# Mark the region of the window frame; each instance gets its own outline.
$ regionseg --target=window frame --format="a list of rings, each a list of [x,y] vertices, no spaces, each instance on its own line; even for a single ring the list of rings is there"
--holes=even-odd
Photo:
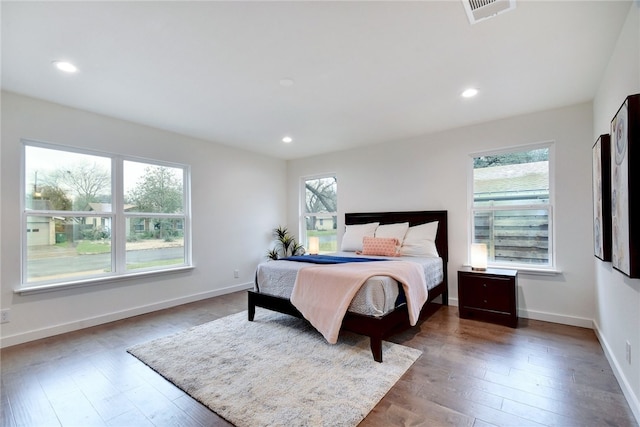
[[[311,213],[306,212],[306,181],[327,178],[332,178],[336,180],[336,187],[337,185],[337,173],[323,173],[321,174],[317,174],[300,177],[299,206],[299,237],[300,244],[307,248],[308,248],[308,242],[306,228],[306,216]],[[321,213],[323,217],[336,217],[336,232],[337,230],[338,215],[337,210],[334,212]],[[337,232],[336,234],[336,245],[337,243]],[[336,210],[337,208],[337,200],[336,202]],[[337,196],[337,190],[336,192],[336,198]]]
[[[183,164],[76,147],[55,143],[45,142],[23,138],[21,142],[21,169],[19,182],[20,188],[20,221],[21,225],[20,238],[20,283],[15,292],[22,294],[35,293],[122,280],[134,277],[169,273],[193,269],[191,239],[191,199],[190,166]],[[49,217],[53,216],[111,218],[111,271],[97,274],[69,275],[56,279],[48,279],[29,282],[27,276],[28,250],[27,217]],[[111,212],[42,210],[35,211],[27,209],[25,194],[27,179],[26,175],[27,147],[34,147],[71,153],[103,157],[108,158],[110,162],[111,186],[111,203],[112,207]],[[179,218],[183,220],[184,252],[184,263],[165,267],[160,266],[126,270],[126,219],[134,216]],[[124,211],[124,161],[145,163],[154,166],[177,168],[182,170],[183,199],[183,212],[178,214],[139,213],[133,214]]]
[[[545,141],[536,143],[513,146],[492,150],[470,153],[467,165],[468,176],[467,207],[468,228],[467,245],[467,264],[470,264],[471,254],[471,244],[474,243],[475,229],[474,215],[478,212],[491,212],[513,210],[521,210],[548,209],[549,228],[548,232],[549,258],[548,264],[534,264],[500,261],[499,262],[488,260],[488,268],[494,268],[515,269],[526,272],[545,274],[554,274],[558,272],[556,265],[555,201],[555,141]],[[483,206],[479,207],[474,206],[474,158],[484,156],[493,156],[511,153],[531,151],[544,148],[548,148],[548,170],[549,188],[548,203],[526,203],[515,205],[488,207]]]

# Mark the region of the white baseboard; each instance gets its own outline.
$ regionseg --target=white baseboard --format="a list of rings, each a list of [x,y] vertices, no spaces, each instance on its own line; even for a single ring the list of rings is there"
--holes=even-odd
[[[594,321],[594,330],[608,361],[628,403],[638,423],[640,424],[640,400],[638,396],[636,396],[617,360],[614,356],[610,346],[602,334],[596,321]]]
[[[137,307],[71,322],[52,326],[44,328],[25,332],[0,338],[0,348],[3,348],[36,340],[107,323],[176,306],[201,300],[227,294],[252,288],[254,284],[251,282],[205,292]]]
[[[555,313],[551,313],[538,311],[534,311],[522,309],[518,309],[518,316],[524,318],[549,322],[592,329],[593,329],[593,319],[584,318],[572,316],[562,315]]]

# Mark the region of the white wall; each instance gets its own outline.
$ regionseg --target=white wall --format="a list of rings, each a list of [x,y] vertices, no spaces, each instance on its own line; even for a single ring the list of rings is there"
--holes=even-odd
[[[1,220],[0,262],[3,267],[0,274],[0,307],[11,310],[11,322],[1,326],[0,335],[4,346],[118,319],[153,310],[246,288],[252,284],[255,268],[271,245],[271,229],[285,221],[286,185],[286,165],[284,161],[126,122],[9,93],[2,92],[2,137],[0,150]],[[24,296],[14,293],[20,282],[20,150],[20,138],[25,138],[186,164],[192,167],[193,260],[195,267],[192,271]],[[238,280],[233,277],[234,268],[241,272]]]
[[[640,420],[640,279],[630,279],[613,269],[610,262],[606,263],[593,258],[596,290],[596,304],[595,321],[600,340],[625,392],[637,419]],[[610,122],[627,95],[640,93],[640,2],[636,1],[630,11],[606,70],[594,101],[594,126],[592,140],[595,141],[599,135],[610,133]],[[632,348],[632,362],[627,363],[625,353],[625,341],[630,341]]]
[[[551,276],[519,274],[519,312],[523,317],[589,327],[594,317],[594,279],[590,266],[592,262],[591,174],[592,103],[584,104],[486,123],[421,137],[411,140],[385,143],[381,145],[290,161],[288,165],[288,225],[291,230],[298,230],[298,195],[301,176],[330,172],[337,172],[339,221],[345,212],[362,211],[419,210],[447,209],[449,217],[449,290],[453,305],[457,302],[457,269],[467,261],[468,226],[467,195],[467,167],[470,153],[545,141],[555,141],[556,159],[556,203],[555,218],[557,265],[562,274]],[[343,222],[339,222],[338,230],[343,231]]]

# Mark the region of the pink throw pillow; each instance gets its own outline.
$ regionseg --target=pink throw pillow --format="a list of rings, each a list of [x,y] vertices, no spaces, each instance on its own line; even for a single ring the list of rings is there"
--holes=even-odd
[[[380,238],[364,236],[363,239],[363,248],[362,252],[357,252],[366,255],[370,255],[389,256],[391,257],[398,256],[399,244],[398,239],[394,238]]]

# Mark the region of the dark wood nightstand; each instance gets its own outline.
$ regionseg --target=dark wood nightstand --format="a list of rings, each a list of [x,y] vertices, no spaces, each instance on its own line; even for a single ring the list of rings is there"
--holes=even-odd
[[[458,272],[458,298],[459,314],[461,318],[471,318],[481,320],[485,320],[502,324],[512,327],[516,327],[518,322],[517,307],[517,270],[489,269],[485,271],[475,271],[468,267],[463,267]]]

